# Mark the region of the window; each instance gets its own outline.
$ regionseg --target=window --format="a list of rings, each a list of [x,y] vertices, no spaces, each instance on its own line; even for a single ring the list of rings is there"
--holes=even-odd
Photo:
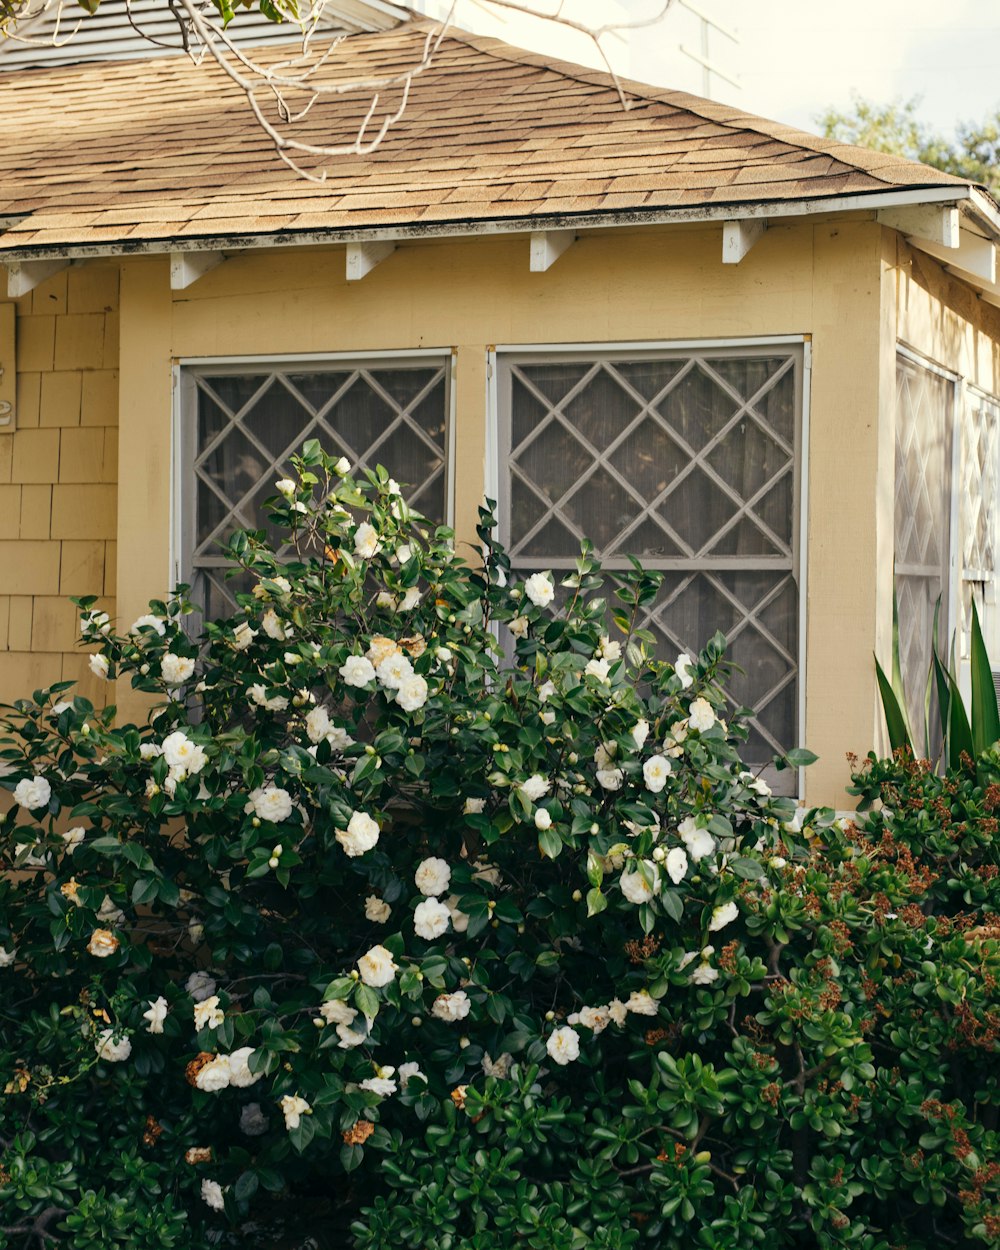
[[[180,578],[192,585],[192,597],[212,617],[231,613],[240,582],[224,579],[227,562],[220,545],[238,528],[266,528],[262,502],[275,493],[274,482],[289,473],[289,460],[307,438],[317,438],[332,456],[345,455],[353,468],[383,464],[399,482],[409,503],[438,525],[448,518],[447,461],[450,355],[416,353],[396,358],[358,359],[271,365],[264,363],[195,366],[185,370],[179,536]]]
[[[581,539],[588,537],[607,568],[627,568],[629,553],[665,573],[661,594],[639,623],[657,637],[662,657],[672,660],[681,649],[697,651],[718,628],[730,639],[729,658],[742,669],[731,683],[731,697],[754,710],[747,759],[760,765],[798,743],[800,592],[799,510],[804,352],[801,346],[779,345],[725,348],[501,353],[498,358],[500,497],[502,530],[516,571],[572,567]]]
[[[962,658],[968,658],[971,632],[971,604],[975,601],[988,649],[995,656],[997,637],[996,618],[997,530],[1000,499],[1000,401],[969,386],[966,391],[965,418],[962,424],[963,438],[961,509],[963,538]]]

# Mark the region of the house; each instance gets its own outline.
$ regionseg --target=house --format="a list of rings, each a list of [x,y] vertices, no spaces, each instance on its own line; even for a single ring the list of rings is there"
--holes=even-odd
[[[280,161],[228,78],[180,58],[108,61],[0,73],[0,110],[8,140],[0,154],[0,260],[8,269],[8,300],[0,306],[0,538],[0,698],[69,676],[99,694],[75,643],[76,613],[64,596],[94,592],[126,624],[180,579],[213,610],[226,606],[216,542],[233,526],[250,524],[292,451],[312,435],[358,462],[383,461],[429,517],[448,520],[469,543],[483,494],[499,500],[499,526],[518,571],[566,568],[586,534],[613,568],[633,552],[666,576],[646,621],[669,657],[723,629],[742,672],[732,688],[755,711],[751,759],[803,742],[821,756],[804,781],[808,799],[842,806],[847,751],[866,752],[881,732],[872,654],[889,657],[895,561],[907,677],[922,689],[935,601],[961,646],[970,597],[977,596],[995,638],[1000,292],[994,265],[1000,213],[986,191],[927,167],[816,137],[687,95],[631,83],[625,110],[609,76],[455,31],[414,85],[404,115],[375,153],[330,162],[324,183],[299,178]],[[426,33],[417,22],[353,36],[347,46],[359,75],[414,59]],[[342,96],[308,115],[313,134],[352,134],[368,102]],[[124,715],[135,709],[130,691],[116,692]]]

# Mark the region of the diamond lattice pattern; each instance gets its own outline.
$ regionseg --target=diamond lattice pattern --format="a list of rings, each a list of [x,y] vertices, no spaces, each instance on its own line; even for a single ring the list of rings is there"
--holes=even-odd
[[[584,537],[590,539],[607,568],[627,567],[627,554],[667,573],[659,596],[642,622],[660,641],[663,656],[672,659],[679,649],[696,650],[719,628],[730,638],[731,658],[745,670],[733,684],[733,699],[754,709],[750,759],[762,763],[797,742],[797,523],[798,353],[772,350],[755,354],[670,354],[502,361],[501,382],[509,423],[506,535],[515,569],[571,567]]]
[[[447,370],[444,362],[422,360],[417,364],[398,362],[329,368],[310,368],[221,374],[205,372],[195,375],[197,398],[190,452],[194,495],[188,510],[187,574],[195,601],[203,605],[210,618],[232,612],[240,580],[226,580],[227,562],[219,547],[235,529],[267,528],[273,541],[277,538],[263,510],[263,501],[274,494],[274,481],[291,473],[290,458],[308,438],[318,438],[331,456],[347,456],[353,470],[382,464],[400,482],[409,503],[437,525],[446,520],[446,478]]]

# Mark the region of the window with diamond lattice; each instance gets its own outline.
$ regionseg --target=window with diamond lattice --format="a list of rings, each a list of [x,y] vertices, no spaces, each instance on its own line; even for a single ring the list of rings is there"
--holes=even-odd
[[[317,438],[332,456],[346,456],[353,470],[382,464],[400,483],[408,502],[437,525],[447,520],[448,359],[425,357],[332,362],[271,368],[267,366],[194,368],[186,371],[184,466],[181,491],[183,578],[192,584],[192,596],[211,618],[232,612],[236,590],[245,589],[239,579],[226,580],[227,561],[220,546],[239,528],[269,528],[262,501],[275,494],[274,481],[290,474],[290,458],[308,438]]]
[[[962,427],[961,514],[963,545],[961,610],[962,614],[961,643],[963,660],[968,658],[971,633],[971,607],[974,600],[987,637],[987,646],[991,645],[996,631],[991,628],[996,611],[997,541],[997,509],[1000,497],[1000,401],[970,387],[966,391],[965,415]]]
[[[798,517],[802,349],[769,347],[756,349],[502,356],[498,363],[501,446],[501,515],[513,565],[518,571],[571,568],[583,537],[591,540],[607,569],[628,568],[628,554],[665,573],[660,594],[639,622],[657,637],[663,659],[700,648],[717,629],[728,635],[730,659],[740,667],[730,689],[735,701],[754,709],[748,759],[761,765],[798,743],[798,678],[799,582]]]
[[[955,381],[928,369],[904,355],[897,356],[897,391],[895,467],[895,586],[898,605],[900,665],[908,700],[908,713],[919,738],[925,719],[925,693],[930,666],[936,605],[940,602],[939,633],[943,650],[950,631],[950,604],[952,436]],[[938,722],[934,713],[928,721],[932,729]]]

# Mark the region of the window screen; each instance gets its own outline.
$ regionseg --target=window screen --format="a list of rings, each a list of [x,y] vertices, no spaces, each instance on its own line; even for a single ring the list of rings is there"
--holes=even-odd
[[[317,438],[331,456],[346,455],[353,469],[381,464],[396,478],[409,502],[435,524],[445,523],[448,511],[446,466],[450,359],[423,357],[269,367],[265,365],[193,368],[187,372],[183,479],[181,485],[183,579],[192,585],[192,598],[212,617],[231,613],[240,581],[226,579],[227,560],[219,547],[235,529],[267,527],[262,502],[275,493],[274,482],[290,472],[290,458],[308,438]]]
[[[797,744],[799,592],[798,508],[802,375],[801,348],[761,349],[508,355],[499,358],[502,522],[515,570],[572,568],[582,538],[590,538],[607,569],[626,568],[629,553],[666,574],[660,594],[639,623],[657,637],[661,657],[672,660],[680,650],[698,651],[717,629],[729,639],[729,656],[741,669],[730,686],[734,702],[754,708],[748,759],[759,764]]]

